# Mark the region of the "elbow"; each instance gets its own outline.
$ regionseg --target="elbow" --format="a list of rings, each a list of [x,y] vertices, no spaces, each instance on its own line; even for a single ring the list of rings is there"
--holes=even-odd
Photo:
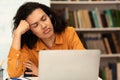
[[[17,78],[21,76],[22,74],[19,73],[19,72],[7,69],[8,75],[10,78]]]

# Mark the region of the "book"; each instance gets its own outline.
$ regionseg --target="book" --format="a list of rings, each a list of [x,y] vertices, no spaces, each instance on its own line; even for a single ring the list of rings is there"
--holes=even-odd
[[[108,43],[110,46],[110,48],[113,54],[117,53],[116,52],[115,44],[114,43],[111,33],[105,33],[107,34],[102,34],[103,39],[104,38],[107,38],[108,42]]]
[[[101,15],[98,8],[96,7],[95,9],[96,15],[98,22],[98,27],[102,28],[103,26],[101,18],[100,14]]]
[[[77,11],[75,9],[73,12],[74,22],[75,26],[74,24],[75,28],[78,28],[78,22],[77,15]]]
[[[117,65],[114,61],[114,63],[109,63],[109,67],[112,71],[112,80],[117,80]]]
[[[100,49],[102,54],[105,54],[106,52],[106,51],[102,38],[101,34],[99,33],[93,34],[95,33],[87,33],[82,36],[84,37],[87,47],[87,49]]]
[[[109,27],[119,27],[120,25],[119,21],[120,19],[119,20],[120,16],[119,17],[120,13],[120,10],[114,9],[108,9],[104,11],[104,13],[106,16],[107,22]]]
[[[85,23],[84,27],[87,28],[92,28],[91,21],[90,20],[89,11],[87,9],[83,9],[82,12],[83,12],[84,22]]]
[[[77,14],[78,26],[80,29],[82,26],[82,20],[81,16],[82,18],[81,10],[79,8],[77,11]]]
[[[113,27],[114,25],[112,19],[112,14],[110,10],[108,9],[104,11],[105,16],[107,21],[108,27]]]
[[[86,27],[86,22],[84,17],[83,10],[78,9],[80,10],[78,10],[79,22],[80,20],[79,25],[80,25],[79,28],[86,28],[87,26]]]
[[[112,54],[112,53],[108,40],[109,39],[105,37],[104,36],[103,41],[106,51],[107,54]]]
[[[103,14],[100,14],[101,19],[103,27],[105,28],[108,27],[107,21],[105,15],[106,14],[101,13]]]
[[[71,26],[75,27],[75,24],[74,15],[73,11],[69,10],[69,15],[68,24]]]
[[[116,63],[117,65],[117,80],[120,80],[120,62]]]
[[[106,66],[105,69],[105,73],[106,79],[104,80],[112,80],[112,70],[108,67],[110,66]]]
[[[115,33],[111,33],[112,38],[113,40],[113,44],[114,42],[115,48],[117,53],[120,53],[120,47],[119,43],[118,39],[119,41],[118,37],[119,39],[119,34]]]
[[[99,28],[99,22],[98,24],[97,14],[95,10],[91,10],[93,21],[95,25],[96,28]]]
[[[90,20],[91,22],[92,28],[95,28],[95,24],[94,19],[92,13],[92,11],[89,11]]]

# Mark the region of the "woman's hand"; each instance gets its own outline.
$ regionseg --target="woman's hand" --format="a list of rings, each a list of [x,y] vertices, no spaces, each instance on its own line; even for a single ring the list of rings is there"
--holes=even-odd
[[[25,72],[25,74],[32,74],[38,76],[38,68],[35,64],[30,61],[26,61],[28,62],[24,62],[23,64],[25,67],[30,69],[32,71],[30,72]]]
[[[26,20],[21,20],[16,30],[15,31],[16,35],[17,33],[21,35],[23,34],[30,29],[29,24]]]
[[[11,46],[17,50],[20,50],[21,48],[21,35],[23,34],[30,29],[29,24],[26,20],[21,20],[17,28],[15,29],[14,33],[13,42],[12,40],[12,45]]]

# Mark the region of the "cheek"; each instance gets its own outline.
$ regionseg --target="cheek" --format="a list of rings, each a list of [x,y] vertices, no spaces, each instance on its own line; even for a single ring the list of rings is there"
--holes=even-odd
[[[48,26],[53,26],[53,25],[50,19],[49,18],[46,22],[46,24],[50,25]]]
[[[32,34],[35,34],[37,36],[41,34],[42,34],[42,33],[41,29],[37,28],[33,29],[30,30],[34,33]]]

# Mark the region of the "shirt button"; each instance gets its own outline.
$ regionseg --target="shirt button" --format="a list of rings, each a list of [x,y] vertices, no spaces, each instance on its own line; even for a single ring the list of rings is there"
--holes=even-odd
[[[19,57],[19,54],[17,54],[17,57]]]

